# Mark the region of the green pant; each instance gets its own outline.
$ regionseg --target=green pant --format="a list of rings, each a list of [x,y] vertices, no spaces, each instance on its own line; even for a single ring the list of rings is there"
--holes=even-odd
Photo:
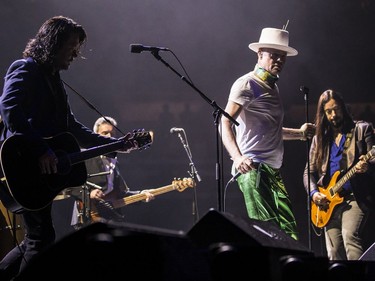
[[[260,164],[258,168],[240,176],[237,180],[240,189],[243,193],[248,215],[252,219],[273,222],[293,238],[298,241],[298,231],[296,221],[292,209],[291,203],[279,170],[278,169],[274,169],[265,164]]]

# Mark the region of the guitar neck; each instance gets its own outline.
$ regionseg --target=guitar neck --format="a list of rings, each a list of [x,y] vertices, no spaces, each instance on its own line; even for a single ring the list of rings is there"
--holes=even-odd
[[[340,192],[341,191],[344,184],[356,173],[356,169],[355,165],[336,183],[336,184],[332,189],[334,193]],[[366,154],[362,160],[366,162],[372,157],[372,150]]]
[[[133,132],[131,136],[130,133],[123,138],[122,138],[112,143],[101,145],[77,152],[72,153],[68,156],[71,164],[75,164],[98,156],[103,155],[120,150],[127,150],[131,148],[135,148],[139,150],[144,149],[150,146],[152,142],[152,134],[143,130],[138,130],[137,132]],[[132,142],[136,142],[137,146]]]
[[[113,202],[113,207],[115,208],[119,208],[136,202],[141,201],[146,199],[146,195],[141,193],[125,197],[121,199],[117,200]],[[166,193],[171,191],[176,190],[176,186],[174,184],[170,184],[172,185],[169,185],[151,190],[149,192],[156,196],[161,194]]]
[[[337,193],[341,191],[345,183],[354,175],[356,171],[355,166],[354,166],[338,181],[332,189],[333,193]]]
[[[74,153],[70,153],[69,157],[72,165],[98,156],[107,154],[118,150],[124,148],[124,141],[121,140],[119,141],[108,144],[103,145],[94,147]]]

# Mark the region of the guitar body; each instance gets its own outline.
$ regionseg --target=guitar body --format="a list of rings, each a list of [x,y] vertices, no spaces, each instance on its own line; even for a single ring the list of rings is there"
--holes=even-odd
[[[92,222],[98,222],[103,221],[103,219],[108,221],[110,220],[112,221],[123,222],[125,218],[118,210],[114,208],[111,202],[103,200],[98,201],[94,200],[93,204],[91,206],[90,218]]]
[[[325,227],[329,220],[335,207],[337,205],[342,203],[344,198],[340,196],[338,192],[332,192],[332,189],[335,185],[340,174],[340,171],[336,171],[332,177],[329,184],[328,184],[327,188],[318,187],[319,191],[320,192],[325,195],[329,203],[325,209],[323,209],[312,202],[311,211],[311,220],[313,224],[317,227],[321,228]]]
[[[74,136],[69,133],[63,133],[52,137],[45,139],[57,156],[59,160],[57,167],[58,171],[56,174],[46,175],[42,175],[40,171],[37,157],[34,154],[28,143],[22,135],[14,135],[5,140],[1,148],[1,163],[3,175],[3,185],[0,193],[3,204],[9,210],[14,213],[21,213],[26,210],[39,210],[51,203],[56,196],[65,188],[83,185],[87,178],[86,166],[84,162],[77,163],[72,166],[68,154],[80,152],[80,148]]]

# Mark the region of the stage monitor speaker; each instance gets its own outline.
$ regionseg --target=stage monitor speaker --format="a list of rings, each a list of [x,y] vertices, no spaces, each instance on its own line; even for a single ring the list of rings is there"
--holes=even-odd
[[[356,260],[344,260],[340,261],[330,261],[330,264],[328,268],[328,275],[326,273],[327,281],[335,280],[356,281],[371,281],[375,280],[375,262],[370,261]]]
[[[114,224],[110,223],[95,222],[59,240],[51,247],[32,260],[26,268],[15,281],[36,279],[41,280],[144,280],[170,281],[181,280],[191,281],[195,280],[202,281],[211,280],[209,266],[207,258],[195,248],[183,232],[142,226],[133,224],[118,223]]]
[[[247,276],[251,273],[265,278],[262,280],[276,280],[282,270],[280,263],[280,258],[287,255],[293,255],[297,257],[314,257],[313,253],[308,249],[297,241],[292,238],[271,222],[260,221],[248,218],[244,219],[229,213],[221,212],[211,209],[188,231],[187,235],[197,247],[203,250],[206,249],[210,257],[212,269],[215,275],[215,280],[229,280],[230,276],[235,272],[240,272]]]
[[[283,250],[289,254],[313,254],[310,250],[288,235],[282,230],[274,224],[270,222],[256,220],[248,218],[241,218],[229,213],[220,212],[213,209],[210,209],[187,233],[189,237],[199,245],[205,245],[207,246],[213,243],[226,242],[240,244],[252,247],[260,247],[277,248]]]

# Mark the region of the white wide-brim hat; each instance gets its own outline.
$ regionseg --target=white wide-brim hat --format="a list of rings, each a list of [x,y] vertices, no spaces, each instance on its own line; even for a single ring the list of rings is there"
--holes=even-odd
[[[289,46],[289,33],[288,31],[283,29],[269,28],[264,28],[261,33],[260,37],[259,42],[249,44],[249,48],[257,53],[260,48],[270,48],[283,51],[287,53],[287,56],[295,56],[299,53],[298,52],[297,50]]]

